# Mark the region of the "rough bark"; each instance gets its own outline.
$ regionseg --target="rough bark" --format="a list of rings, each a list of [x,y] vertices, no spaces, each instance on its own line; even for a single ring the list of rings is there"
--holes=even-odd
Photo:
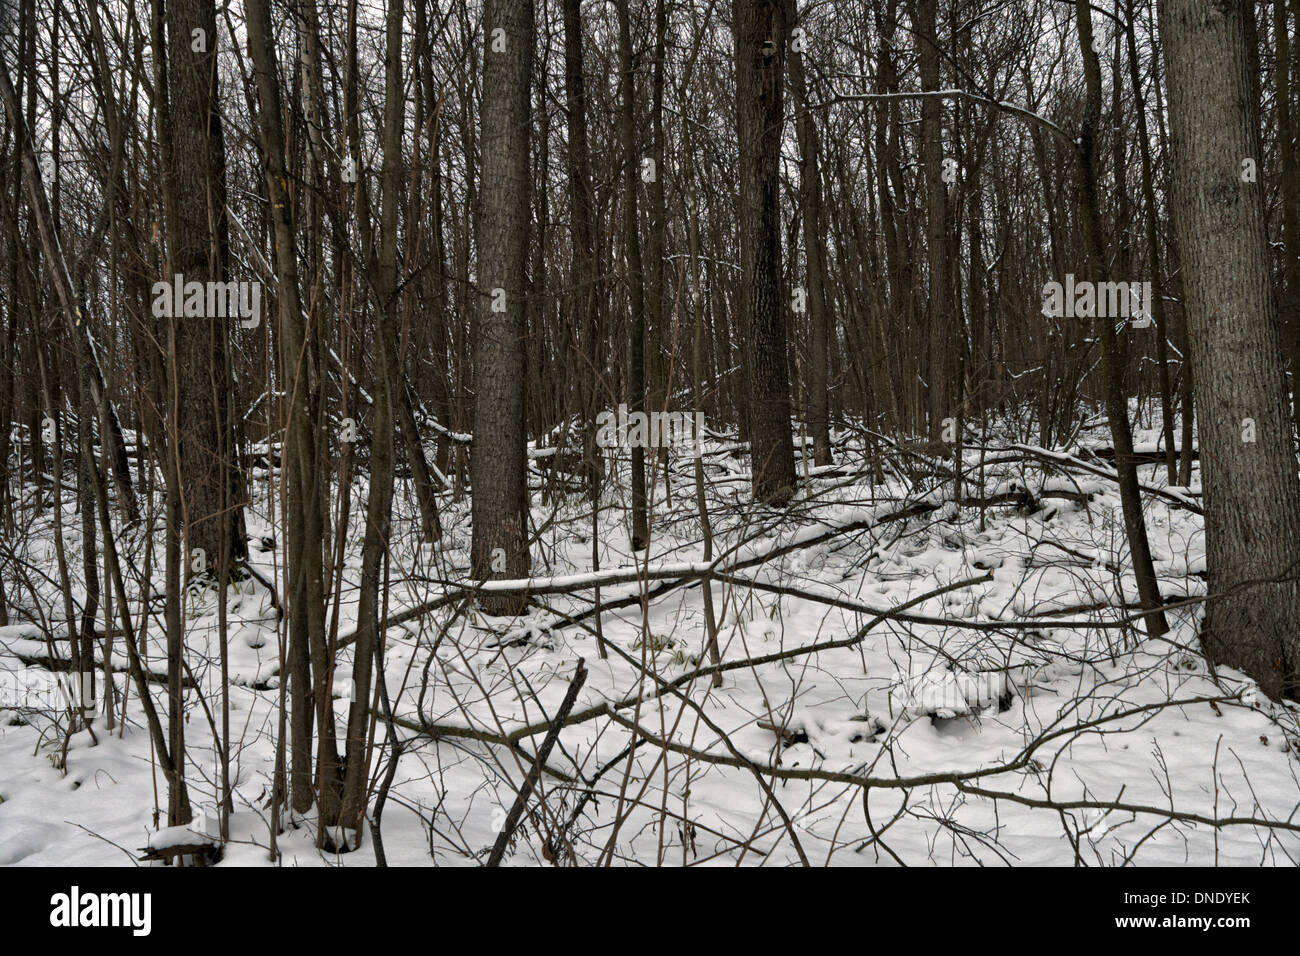
[[[176,273],[184,276],[184,282],[225,282],[225,219],[224,150],[217,94],[217,35],[215,0],[165,0],[167,120],[159,129],[163,155],[163,193],[166,216],[167,257],[161,281],[171,282]],[[225,521],[238,558],[244,552],[233,509],[221,512],[223,474],[230,474],[221,465],[228,390],[225,384],[231,319],[217,316],[173,316],[167,320],[174,351],[168,373],[173,379],[171,391],[178,403],[175,457],[179,463],[186,560],[192,560],[199,549],[205,566],[214,569],[221,546],[221,522]]]
[[[1205,510],[1209,601],[1200,640],[1207,656],[1215,665],[1237,667],[1253,677],[1270,697],[1297,696],[1300,684],[1300,501],[1279,338],[1271,292],[1262,182],[1243,179],[1242,160],[1252,159],[1262,166],[1259,131],[1251,110],[1246,0],[1161,0],[1158,10],[1166,68],[1173,155],[1173,219],[1182,259],[1191,356],[1198,396],[1198,428]],[[1253,420],[1254,436],[1246,432],[1245,418]]]
[[[484,72],[481,114],[481,155],[477,332],[474,365],[475,378],[473,443],[471,458],[473,539],[470,553],[474,574],[479,580],[526,577],[529,569],[524,384],[529,197],[530,87],[534,38],[533,0],[487,0],[484,19]],[[479,603],[488,614],[515,614],[524,604],[518,596],[483,595]],[[505,44],[494,51],[495,39]]]
[[[743,328],[747,334],[746,367],[754,499],[767,504],[784,504],[793,494],[796,484],[791,427],[791,408],[787,346],[787,301],[782,293],[779,159],[784,128],[783,93],[787,32],[785,6],[781,0],[732,0],[740,182],[741,309]]]
[[[957,410],[953,408],[954,376],[950,267],[952,256],[949,239],[948,184],[944,182],[943,127],[943,103],[939,97],[930,96],[921,100],[921,158],[925,181],[928,296],[928,348],[929,352],[927,406],[931,439],[938,440],[943,432],[943,419],[957,416]],[[937,0],[916,0],[912,7],[920,82],[923,93],[940,89],[939,52],[937,36]]]

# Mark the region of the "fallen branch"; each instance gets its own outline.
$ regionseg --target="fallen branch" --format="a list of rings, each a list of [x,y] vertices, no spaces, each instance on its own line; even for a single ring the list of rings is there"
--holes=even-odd
[[[574,678],[526,777],[508,814],[504,825],[496,840],[487,864],[488,867],[498,867],[518,825],[529,798],[534,790],[542,768],[555,744],[565,719],[573,707],[577,694],[585,682],[588,673],[585,667],[585,661],[579,658]]]

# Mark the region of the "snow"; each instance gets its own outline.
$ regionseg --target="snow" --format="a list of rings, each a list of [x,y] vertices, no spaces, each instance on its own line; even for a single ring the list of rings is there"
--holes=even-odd
[[[1300,710],[1265,700],[1246,676],[1223,668],[1212,678],[1196,643],[1197,603],[1169,611],[1170,633],[1147,639],[1119,600],[1136,601],[1115,484],[1106,468],[1070,452],[986,439],[985,495],[1026,487],[1036,505],[957,509],[948,484],[851,477],[864,451],[841,436],[834,471],[801,490],[790,519],[748,506],[745,482],[719,482],[709,490],[715,560],[704,561],[689,468],[675,475],[671,509],[657,477],[650,555],[631,554],[617,488],[599,513],[600,572],[590,572],[590,504],[580,496],[547,506],[534,494],[533,575],[487,589],[528,586],[541,602],[520,620],[490,619],[447,602],[388,631],[384,671],[403,748],[382,820],[390,864],[480,865],[582,659],[589,673],[540,781],[547,812],[526,819],[505,862],[541,864],[547,836],[562,826],[580,864],[596,863],[612,836],[614,864],[790,865],[806,856],[813,865],[1038,864],[1295,864],[1300,861]],[[63,743],[66,716],[5,697],[0,708],[0,865],[129,865],[141,847],[208,839],[218,831],[217,751],[197,690],[186,691],[187,779],[197,821],[178,833],[153,817],[166,792],[132,686],[126,727],[109,731],[104,716]],[[266,586],[250,579],[228,594],[231,752],[235,810],[221,865],[268,865],[282,629]],[[469,582],[469,501],[442,501],[445,538],[439,549],[418,548],[408,490],[399,488],[388,616],[428,605]],[[1161,464],[1141,468],[1149,533],[1164,593],[1195,598],[1205,595],[1203,520],[1189,491],[1166,488]],[[219,702],[217,600],[210,590],[187,595],[186,660],[213,710]],[[373,865],[371,834],[345,855],[316,849],[314,812],[287,820],[277,839],[282,865]],[[14,689],[37,684],[40,670],[15,658],[49,653],[41,627],[23,622],[0,630],[0,668]],[[712,583],[724,667],[722,687],[712,688],[699,575],[712,567],[735,575]],[[338,634],[355,628],[361,513],[352,517]],[[344,647],[334,679],[335,713],[341,728],[351,695],[352,647]],[[605,610],[600,623],[611,654],[601,661],[588,612],[598,582],[605,603],[652,594]],[[284,552],[253,549],[256,568],[283,590]],[[151,618],[145,651],[151,671],[163,670],[162,622]],[[37,564],[50,534],[48,513],[31,528],[23,546]],[[48,581],[39,586],[46,620],[62,618],[62,598]],[[276,537],[260,500],[248,514],[250,535]],[[966,449],[966,496],[977,496],[980,450]],[[70,567],[80,569],[78,527],[67,512]],[[889,516],[922,501],[938,508],[904,521]],[[1085,492],[1087,502],[1040,497],[1049,490]],[[384,749],[371,767],[380,778],[390,756]],[[1138,433],[1141,448],[1155,441],[1159,427]],[[364,479],[351,500],[364,509]],[[634,727],[644,739],[628,758]],[[771,784],[769,798],[747,761]],[[149,688],[165,713],[163,687]]]

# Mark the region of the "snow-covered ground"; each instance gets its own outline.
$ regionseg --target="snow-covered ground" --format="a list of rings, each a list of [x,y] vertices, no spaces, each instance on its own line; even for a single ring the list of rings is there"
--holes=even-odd
[[[589,672],[506,863],[790,865],[1047,864],[1297,864],[1300,850],[1300,709],[1270,703],[1238,672],[1208,673],[1195,638],[1205,563],[1195,472],[1191,488],[1145,496],[1147,523],[1163,593],[1172,600],[1169,634],[1148,640],[1123,602],[1136,604],[1115,484],[1095,459],[1080,467],[999,436],[965,452],[964,499],[984,494],[1030,493],[981,509],[952,503],[952,484],[914,455],[891,454],[874,476],[858,439],[843,434],[832,469],[817,472],[785,514],[749,507],[745,459],[705,446],[716,569],[729,575],[711,584],[724,666],[721,687],[696,672],[708,666],[703,588],[685,573],[705,566],[689,458],[673,458],[671,507],[657,475],[652,551],[634,558],[627,545],[625,497],[610,487],[597,521],[601,574],[638,568],[652,573],[601,587],[607,660],[598,655],[592,601],[590,505],[579,494],[555,504],[533,495],[535,577],[569,576],[570,593],[541,593],[527,618],[501,622],[448,604],[388,631],[384,673],[404,746],[381,819],[389,864],[476,865],[484,860],[580,663]],[[0,712],[0,864],[128,865],[165,822],[165,787],[132,686],[124,732],[97,723],[64,741],[65,716],[14,697],[17,689],[50,685],[47,670],[22,664],[49,653],[41,630],[21,624],[0,630],[0,656],[11,708]],[[268,589],[250,578],[229,594],[230,721],[235,811],[222,865],[267,865],[282,631]],[[220,701],[216,604],[212,590],[188,596],[187,660],[199,688],[186,691],[188,780],[198,833],[216,834],[217,780],[212,722]],[[417,522],[395,521],[388,615],[431,601],[467,577],[469,503],[443,500],[444,541],[435,549],[416,547]],[[347,855],[317,850],[312,817],[289,824],[277,841],[284,865],[372,865],[372,840]],[[54,578],[49,513],[13,549]],[[343,648],[335,676],[335,710],[342,728],[351,686],[351,647]],[[47,619],[64,617],[55,583],[30,574]],[[161,606],[148,627],[149,669],[163,673]],[[269,581],[282,578],[283,553],[255,547],[252,560]],[[361,510],[350,523],[348,579],[359,577]],[[281,539],[260,506],[248,514],[252,539]],[[63,521],[72,567],[80,568],[78,526],[69,504]],[[377,788],[390,758],[382,719],[371,773]],[[339,634],[351,632],[355,588],[344,592]],[[536,724],[515,750],[491,739]],[[1164,466],[1145,465],[1143,484],[1164,489]],[[138,557],[140,536],[119,543]],[[127,667],[120,638],[114,664]],[[1157,431],[1134,436],[1153,447]],[[363,508],[364,482],[351,499]]]

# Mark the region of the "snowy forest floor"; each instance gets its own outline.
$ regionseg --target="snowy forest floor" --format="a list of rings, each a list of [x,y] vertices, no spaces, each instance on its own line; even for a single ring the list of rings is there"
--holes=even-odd
[[[434,549],[416,544],[419,520],[395,520],[386,613],[407,618],[386,632],[385,677],[401,747],[381,823],[389,864],[479,865],[485,858],[582,660],[588,672],[505,863],[788,865],[994,864],[1297,865],[1300,856],[1300,708],[1269,703],[1240,672],[1209,673],[1196,639],[1206,566],[1195,469],[1190,489],[1167,489],[1163,465],[1141,465],[1146,519],[1171,631],[1156,639],[1142,633],[1115,481],[1107,463],[1086,453],[1108,444],[1103,426],[1077,446],[1049,451],[1016,443],[1006,428],[966,447],[960,504],[946,462],[838,431],[834,467],[808,470],[797,498],[781,511],[750,506],[746,457],[720,441],[704,444],[715,559],[711,583],[724,671],[716,689],[707,670],[702,538],[690,457],[671,457],[672,503],[656,475],[650,553],[633,555],[627,544],[625,480],[608,486],[597,521],[601,572],[592,574],[591,506],[582,493],[545,503],[534,470],[532,574],[541,588],[523,619],[484,618],[463,601],[438,600],[468,583],[469,502],[441,498],[444,538]],[[50,684],[48,639],[66,632],[58,590],[50,510],[5,549],[31,572],[21,589],[6,575],[11,601],[37,622],[1,628],[0,864],[129,865],[148,844],[165,791],[133,687],[127,695],[125,730],[66,733],[67,712],[32,704],[31,688]],[[283,627],[266,586],[251,577],[227,594],[234,813],[221,865],[267,865]],[[187,594],[187,777],[198,833],[215,834],[218,778],[212,719],[221,698],[215,589]],[[372,839],[347,855],[317,850],[314,818],[289,819],[277,842],[285,865],[372,865]],[[253,564],[267,581],[283,581],[283,536],[269,524],[264,470],[248,518]],[[363,478],[354,489],[339,635],[352,631],[366,492]],[[340,648],[333,692],[341,732],[351,686],[351,646]],[[162,675],[165,661],[160,600],[147,626],[148,668]],[[392,757],[382,716],[376,723],[372,792],[384,781]],[[64,499],[64,531],[71,568],[81,568],[74,503]],[[593,603],[598,580],[608,660],[599,658]],[[128,682],[121,639],[114,647],[118,707]],[[145,543],[137,529],[119,544],[138,568]],[[1154,448],[1159,427],[1136,432],[1139,447]],[[413,512],[408,488],[399,487],[399,511]],[[164,684],[151,684],[160,712],[167,706]]]

